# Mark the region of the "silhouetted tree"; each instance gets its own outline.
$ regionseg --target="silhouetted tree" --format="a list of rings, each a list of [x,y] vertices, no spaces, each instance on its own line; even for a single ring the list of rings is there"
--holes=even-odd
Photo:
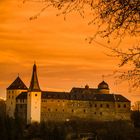
[[[135,127],[139,127],[140,129],[140,112],[138,111],[132,111],[131,116],[131,118]]]
[[[134,35],[139,34],[140,24],[140,1],[138,0],[36,0],[33,2],[39,2],[43,4],[43,7],[39,13],[31,18],[32,19],[33,19],[37,18],[40,14],[42,12],[51,6],[56,8],[62,12],[60,13],[66,16],[72,12],[77,12],[84,18],[88,12],[92,15],[91,20],[88,24],[97,24],[101,30],[96,34],[100,34],[102,38],[103,37],[108,37],[113,34],[115,33],[118,38],[118,34],[120,36],[127,34],[125,33],[129,33],[130,35]],[[23,0],[23,2],[29,1],[33,1],[31,0]]]
[[[119,78],[122,81],[128,81],[130,86],[130,87],[135,89],[140,88],[140,46],[138,45],[135,46],[130,48],[126,51],[121,50],[123,49],[117,48],[110,48],[112,52],[111,56],[116,57],[120,59],[120,62],[119,67],[127,66],[131,67],[129,69],[125,71],[123,70],[124,71],[119,71],[119,70],[114,73],[115,77]]]

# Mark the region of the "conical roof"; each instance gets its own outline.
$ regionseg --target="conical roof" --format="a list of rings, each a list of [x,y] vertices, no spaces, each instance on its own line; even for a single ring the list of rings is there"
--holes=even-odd
[[[8,90],[19,89],[23,89],[27,90],[28,89],[21,79],[20,78],[19,76],[18,76],[11,85],[7,88]]]
[[[29,89],[29,91],[40,91],[40,88],[37,75],[37,71],[36,64],[34,64],[33,69],[31,81]]]

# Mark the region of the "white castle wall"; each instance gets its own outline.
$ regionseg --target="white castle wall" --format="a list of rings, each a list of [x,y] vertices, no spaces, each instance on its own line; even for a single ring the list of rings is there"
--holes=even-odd
[[[41,115],[40,117],[41,113],[41,92],[28,92],[27,99],[27,123],[29,124],[33,122],[40,122]]]
[[[16,102],[16,97],[22,92],[28,91],[26,90],[22,90],[18,89],[16,90],[7,90],[6,97],[6,114],[10,117],[14,118],[15,116]]]

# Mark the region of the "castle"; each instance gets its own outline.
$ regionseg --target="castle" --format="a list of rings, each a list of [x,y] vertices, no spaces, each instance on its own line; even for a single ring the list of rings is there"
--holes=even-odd
[[[95,121],[108,121],[123,120],[130,121],[130,101],[123,96],[118,94],[110,94],[109,87],[107,83],[103,81],[98,85],[98,88],[91,88],[87,85],[83,88],[79,88],[73,87],[70,92],[64,92],[42,91],[39,85],[37,74],[37,68],[35,63],[33,69],[32,76],[29,88],[28,89],[19,76],[15,80],[7,89],[6,98],[6,112],[8,116],[14,118],[15,114],[22,118],[22,119],[26,120],[27,124],[34,122],[49,121],[69,121],[73,120],[80,119]]]

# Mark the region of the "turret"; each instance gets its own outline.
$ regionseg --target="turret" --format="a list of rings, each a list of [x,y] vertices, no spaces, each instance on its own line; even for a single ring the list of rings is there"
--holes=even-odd
[[[104,81],[103,81],[98,85],[98,89],[100,93],[105,94],[109,94],[109,88],[108,84]]]
[[[16,97],[22,92],[24,92],[28,90],[26,86],[23,82],[19,76],[18,76],[11,85],[7,88],[6,99],[6,114],[10,117],[14,118],[16,105]]]
[[[28,91],[27,100],[27,123],[29,124],[35,122],[40,122],[41,108],[41,92],[38,80],[37,73],[37,69],[36,64],[34,64],[33,69],[32,76],[29,89]]]

